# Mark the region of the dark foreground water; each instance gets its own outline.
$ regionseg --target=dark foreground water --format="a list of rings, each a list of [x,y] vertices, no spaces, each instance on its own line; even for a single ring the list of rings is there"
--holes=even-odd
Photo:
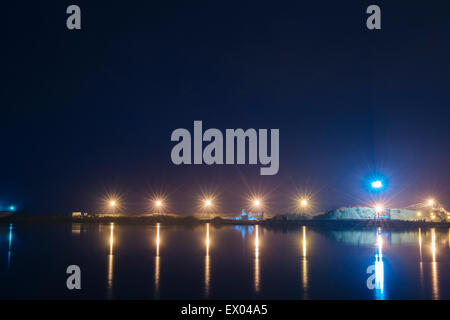
[[[287,230],[250,226],[246,227],[201,225],[192,228],[156,225],[62,224],[36,224],[34,225],[0,225],[0,299],[178,299],[435,299],[450,299],[450,230],[446,228],[388,231],[382,229],[354,230],[347,229],[335,230],[300,227]],[[81,269],[81,290],[69,291],[66,286],[66,267],[77,264]]]

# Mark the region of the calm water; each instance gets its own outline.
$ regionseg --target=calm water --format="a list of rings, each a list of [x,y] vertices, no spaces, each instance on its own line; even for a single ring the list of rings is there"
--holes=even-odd
[[[49,299],[53,298],[74,299],[255,299],[450,299],[450,229],[430,229],[388,232],[382,229],[360,230],[325,230],[300,227],[288,230],[248,227],[203,225],[190,228],[186,227],[138,225],[80,224],[42,224],[40,225],[0,225],[0,299]],[[66,267],[73,264],[79,265],[82,272],[82,291],[66,290]],[[373,290],[368,289],[367,282],[370,275],[369,284],[376,286]]]

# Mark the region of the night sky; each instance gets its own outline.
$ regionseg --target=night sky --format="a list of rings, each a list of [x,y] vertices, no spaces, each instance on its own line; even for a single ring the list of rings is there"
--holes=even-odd
[[[148,213],[151,195],[159,193],[167,194],[170,212],[196,213],[200,192],[215,192],[220,212],[237,212],[245,206],[250,193],[263,194],[268,212],[285,213],[291,210],[296,192],[306,192],[314,195],[314,210],[321,211],[345,205],[367,204],[371,197],[363,187],[364,177],[375,171],[385,175],[390,184],[383,196],[393,208],[421,202],[431,195],[450,208],[450,40],[449,5],[442,1],[267,1],[94,1],[9,2],[1,9],[1,66],[2,74],[0,126],[0,209],[13,204],[23,213],[68,213],[74,211],[100,212],[103,205],[102,198],[108,193],[118,194],[124,211],[131,213]],[[276,176],[259,176],[260,165],[173,165],[170,158],[172,131],[180,127],[193,131],[193,120],[202,120],[204,129],[249,128],[280,128],[280,170]],[[74,32],[66,28],[66,7],[71,4],[80,5],[82,14],[82,29]],[[374,3],[381,7],[382,29],[371,31],[366,28],[366,7]]]

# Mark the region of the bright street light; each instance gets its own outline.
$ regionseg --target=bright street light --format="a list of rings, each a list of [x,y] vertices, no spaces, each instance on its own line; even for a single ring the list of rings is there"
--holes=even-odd
[[[302,199],[301,201],[300,199],[300,203],[301,207],[307,207],[308,205],[308,201],[306,199]]]

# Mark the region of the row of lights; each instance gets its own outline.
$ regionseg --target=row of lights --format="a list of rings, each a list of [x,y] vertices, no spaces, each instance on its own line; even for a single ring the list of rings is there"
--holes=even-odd
[[[213,206],[213,199],[211,198],[207,198],[202,200],[203,207],[205,208],[209,208]],[[154,201],[154,207],[159,209],[164,207],[164,201],[161,199],[157,199],[155,200]],[[262,201],[258,198],[254,198],[252,202],[253,207],[258,208],[262,207]],[[307,199],[300,199],[299,202],[299,206],[303,208],[304,208],[308,207],[309,203]],[[115,200],[109,200],[109,207],[114,208],[118,206],[118,201],[114,199]]]
[[[203,207],[208,208],[208,207],[212,207],[213,203],[213,202],[212,198],[207,198],[202,200],[203,204]],[[299,200],[298,199],[298,203],[301,208],[305,208],[308,207],[309,203],[308,199],[304,198],[303,198]],[[373,189],[379,189],[383,188],[383,184],[382,181],[378,180],[377,181],[373,181],[371,184]],[[155,200],[154,201],[154,207],[157,208],[161,208],[165,205],[162,199],[157,199]],[[262,201],[258,198],[256,198],[252,200],[253,207],[261,207]],[[109,201],[109,205],[112,209],[113,208],[117,206],[117,200],[111,200]],[[378,212],[384,211],[384,207],[381,205],[376,205],[374,209]]]
[[[385,186],[381,180],[376,180],[371,182],[371,186],[374,191],[378,191],[382,190]],[[382,204],[376,204],[374,207],[375,212],[378,214],[382,213],[385,210],[385,206]],[[432,208],[434,207],[436,203],[434,199],[428,199],[426,202],[426,206],[428,206]],[[418,210],[417,215],[417,216],[421,216],[423,214],[419,211]],[[435,214],[431,214],[431,219],[435,218]],[[447,218],[450,219],[450,213],[447,213]]]
[[[213,206],[213,202],[212,198],[207,198],[202,200],[203,206],[205,208],[209,208]],[[384,211],[386,207],[382,204],[377,204],[373,207],[376,213],[380,213]],[[164,206],[164,201],[161,199],[158,199],[154,200],[154,207],[157,208],[163,208]],[[257,198],[252,200],[252,203],[253,207],[258,208],[262,207],[262,203],[260,199]],[[309,203],[307,199],[299,199],[298,203],[300,207],[304,208],[308,207]],[[110,200],[108,205],[112,208],[116,207],[118,204],[117,200]],[[428,206],[433,207],[435,203],[434,199],[429,199],[427,202]],[[421,214],[420,210],[417,214],[419,217]]]
[[[384,211],[385,210],[385,206],[382,204],[376,204],[374,207],[374,209],[376,213],[380,213]],[[434,199],[430,199],[425,203],[430,207],[434,207],[435,203],[435,201]],[[417,216],[421,216],[422,213],[419,210],[417,213]],[[432,215],[432,218],[434,218],[434,215]]]

